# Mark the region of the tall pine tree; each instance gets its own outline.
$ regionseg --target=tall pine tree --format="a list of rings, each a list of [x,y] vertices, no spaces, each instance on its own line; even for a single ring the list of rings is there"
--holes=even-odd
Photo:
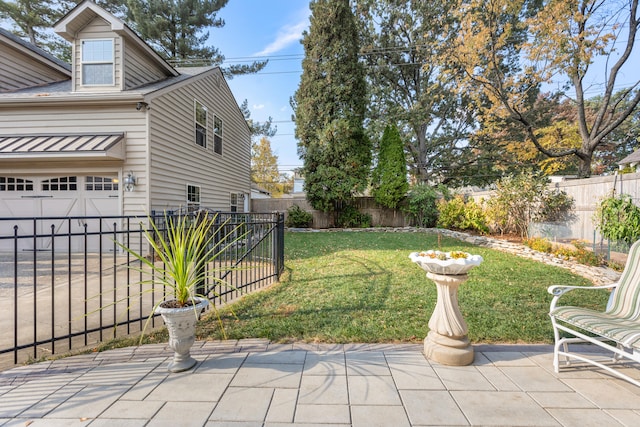
[[[217,13],[227,4],[228,0],[121,0],[115,0],[115,3],[126,3],[126,13],[127,19],[141,37],[166,59],[180,66],[212,66],[219,65],[226,59],[217,48],[205,44],[209,37],[209,33],[204,29],[211,28],[222,28],[225,23],[223,19],[217,17]],[[256,61],[251,64],[232,65],[222,69],[228,77],[237,74],[256,73],[266,66],[267,61]]]
[[[298,152],[304,163],[302,169],[305,180],[306,198],[314,208],[326,212],[332,211],[338,213],[351,201],[356,193],[363,191],[367,184],[371,159],[371,145],[365,134],[363,127],[366,104],[366,88],[364,68],[358,57],[359,48],[356,22],[348,0],[313,0],[310,5],[312,12],[309,31],[304,33],[302,42],[305,52],[301,82],[291,102],[295,112],[296,134],[298,141]]]
[[[400,134],[396,126],[387,126],[385,130],[381,141],[377,164],[372,173],[372,194],[377,203],[383,206],[395,209],[406,196],[409,186],[407,179],[407,168],[403,145]]]
[[[10,1],[0,0],[0,19],[6,19],[12,23],[15,30],[15,34],[26,39],[32,44],[44,49],[65,60],[70,61],[70,47],[66,42],[49,31],[53,24],[75,5],[75,0],[16,0]]]

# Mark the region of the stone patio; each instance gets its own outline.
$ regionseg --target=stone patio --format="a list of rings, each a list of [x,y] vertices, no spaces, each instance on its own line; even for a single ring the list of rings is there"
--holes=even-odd
[[[0,426],[265,426],[394,426],[640,426],[640,388],[589,367],[576,365],[556,375],[552,368],[552,347],[545,345],[475,345],[475,362],[471,366],[451,367],[432,363],[423,356],[421,344],[273,344],[261,338],[237,341],[197,342],[192,352],[198,363],[193,370],[178,374],[167,373],[166,366],[171,353],[164,345],[148,345],[77,356],[0,371]],[[640,379],[638,366],[624,368]]]

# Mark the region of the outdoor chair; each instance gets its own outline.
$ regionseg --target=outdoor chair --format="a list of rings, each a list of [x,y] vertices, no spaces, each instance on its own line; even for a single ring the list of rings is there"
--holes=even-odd
[[[624,358],[636,362],[640,362],[640,240],[631,247],[623,273],[619,281],[610,285],[589,287],[579,286],[552,286],[547,289],[553,296],[550,307],[550,315],[554,331],[555,342],[554,351],[554,370],[558,374],[560,366],[560,356],[564,357],[565,364],[569,366],[571,358],[592,364],[635,385],[640,387],[640,381],[631,377],[620,370],[618,365],[604,362],[569,351],[569,344],[584,342],[594,344],[613,353],[613,362],[617,362]],[[561,296],[570,291],[578,290],[587,291],[612,288],[612,294],[604,312],[573,306],[559,306],[558,303]],[[571,336],[560,336],[563,331]]]

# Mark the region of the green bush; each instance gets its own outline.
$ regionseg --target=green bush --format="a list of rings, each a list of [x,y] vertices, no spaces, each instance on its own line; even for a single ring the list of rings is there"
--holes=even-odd
[[[436,203],[439,196],[435,188],[425,184],[419,184],[412,187],[407,198],[407,206],[404,211],[412,218],[417,227],[424,227],[428,228],[436,225],[438,217],[438,211]]]
[[[597,207],[594,219],[596,227],[605,238],[615,241],[622,241],[628,244],[631,244],[640,238],[640,209],[633,202],[631,196],[624,194],[617,196],[612,194],[601,200]]]
[[[484,234],[488,232],[488,228],[486,224],[486,217],[481,207],[472,200],[465,202],[463,196],[457,196],[448,201],[444,200],[440,200],[437,205],[439,214],[437,225],[443,228],[476,231]]]
[[[573,218],[574,199],[562,191],[548,189],[548,181],[546,177],[539,177],[530,173],[523,173],[519,175],[506,177],[496,182],[496,194],[486,201],[485,213],[489,227],[493,233],[506,234],[516,234],[527,238],[531,222],[548,222],[567,221]]]
[[[301,228],[306,228],[311,226],[313,218],[313,215],[309,212],[303,210],[297,205],[292,205],[287,211],[287,215],[285,223],[286,227]]]
[[[350,205],[346,205],[339,213],[337,218],[336,225],[341,228],[367,228],[371,226],[372,219],[370,215],[359,212],[355,207]]]
[[[575,205],[575,200],[565,192],[560,190],[549,190],[545,188],[540,196],[538,207],[533,213],[533,220],[539,222],[560,222],[571,221],[575,219],[575,215],[574,211]]]

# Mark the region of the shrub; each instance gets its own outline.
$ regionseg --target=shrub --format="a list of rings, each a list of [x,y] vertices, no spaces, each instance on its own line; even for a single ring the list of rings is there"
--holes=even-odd
[[[548,239],[544,238],[536,237],[525,239],[523,243],[530,248],[539,252],[547,253],[551,253],[553,250],[553,245]]]
[[[287,211],[287,217],[285,223],[286,227],[303,228],[310,227],[313,219],[313,215],[309,212],[303,210],[297,205],[292,205]]]
[[[527,238],[531,221],[545,221],[549,222],[566,221],[573,218],[574,200],[563,191],[551,190],[547,187],[547,178],[539,177],[529,173],[523,173],[519,175],[503,178],[496,183],[496,194],[487,201],[485,211],[489,227],[493,232],[501,234],[516,234]]]
[[[572,242],[573,248],[565,245],[555,245],[545,238],[534,237],[534,238],[524,239],[524,244],[537,251],[545,253],[551,253],[556,256],[565,259],[572,259],[582,264],[594,266],[602,265],[604,262],[602,258],[586,248],[585,242],[577,240]]]
[[[344,209],[339,212],[336,223],[337,226],[343,228],[354,228],[358,227],[362,228],[366,228],[371,226],[371,222],[372,220],[370,215],[359,212],[355,207],[350,205],[346,205]]]
[[[594,216],[594,220],[596,227],[605,238],[616,241],[622,241],[628,244],[635,242],[640,236],[640,209],[633,202],[631,196],[624,194],[617,196],[611,194],[600,201],[596,209]]]
[[[437,225],[440,227],[450,229],[448,228],[462,229],[461,226],[464,221],[465,202],[462,196],[457,196],[448,201],[440,199],[437,204],[438,216]]]
[[[538,209],[533,212],[533,220],[539,222],[561,222],[575,220],[575,215],[574,211],[575,205],[575,200],[565,192],[560,190],[549,190],[545,188],[540,196]]]
[[[407,206],[404,211],[414,220],[416,227],[435,227],[438,217],[438,210],[436,204],[438,197],[437,189],[425,184],[419,184],[412,187],[407,198]]]
[[[437,223],[439,227],[463,230],[470,230],[482,233],[488,232],[485,215],[481,207],[472,200],[465,202],[463,196],[457,196],[448,201],[444,200],[440,200],[437,205],[439,214]]]

